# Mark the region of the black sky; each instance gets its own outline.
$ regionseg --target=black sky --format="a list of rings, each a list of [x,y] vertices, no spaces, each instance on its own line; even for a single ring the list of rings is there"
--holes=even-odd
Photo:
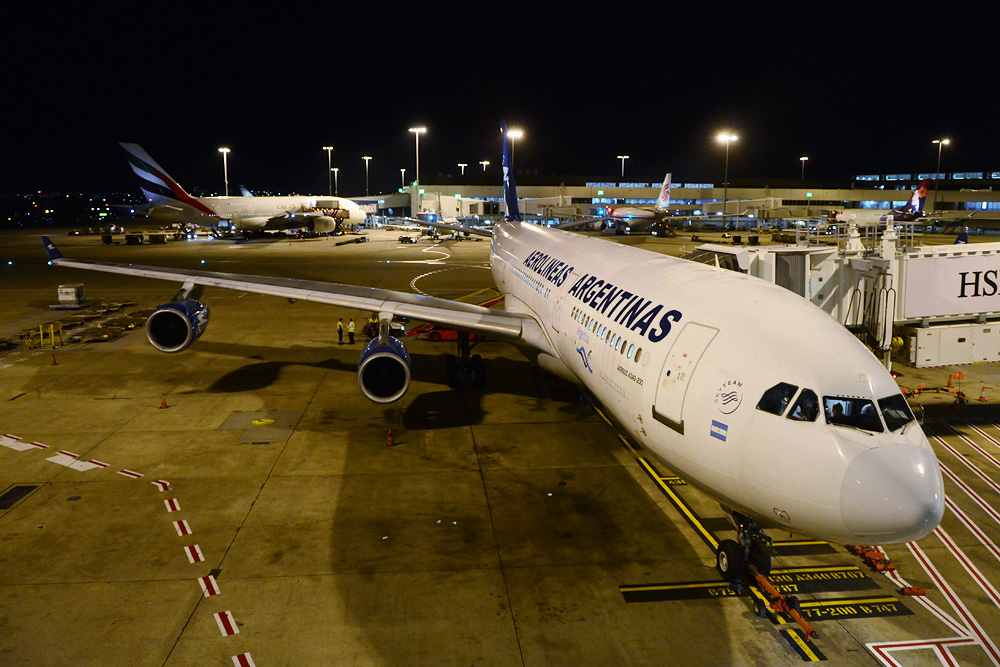
[[[413,178],[414,142],[408,126],[426,125],[420,146],[421,174],[457,174],[460,161],[471,175],[485,158],[498,166],[500,118],[525,129],[526,138],[514,148],[517,167],[547,174],[617,180],[620,164],[615,155],[626,154],[625,180],[658,182],[669,169],[678,181],[721,182],[724,157],[714,133],[728,127],[742,137],[730,150],[730,176],[794,180],[800,173],[799,156],[809,155],[806,176],[846,184],[854,173],[933,171],[937,154],[931,139],[951,137],[941,168],[946,171],[1000,169],[995,112],[997,11],[977,9],[974,17],[946,7],[930,11],[911,5],[875,10],[865,6],[813,9],[753,6],[735,10],[616,7],[541,10],[532,5],[488,6],[474,4],[362,9],[271,4],[265,12],[241,6],[212,14],[197,6],[70,10],[57,15],[19,9],[9,18],[2,71],[6,128],[0,139],[0,192],[136,191],[136,183],[116,142],[137,141],[185,188],[222,188],[222,162],[217,147],[229,146],[230,187],[319,193],[327,191],[325,145],[334,144],[342,195],[364,194],[364,155],[371,155],[371,191],[398,188],[401,166]]]

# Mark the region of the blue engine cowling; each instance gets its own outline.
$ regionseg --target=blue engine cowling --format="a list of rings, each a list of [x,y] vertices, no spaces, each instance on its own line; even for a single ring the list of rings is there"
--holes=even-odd
[[[198,301],[190,299],[183,301],[165,304],[156,309],[148,318],[145,326],[147,337],[152,345],[157,349],[164,352],[179,352],[187,348],[199,338],[207,327],[209,319],[209,308]]]
[[[383,343],[377,338],[371,340],[362,351],[358,367],[358,381],[360,389],[367,398],[378,403],[389,403],[397,400],[403,396],[407,390],[410,382],[410,358],[402,342],[391,336],[386,339],[388,343]]]

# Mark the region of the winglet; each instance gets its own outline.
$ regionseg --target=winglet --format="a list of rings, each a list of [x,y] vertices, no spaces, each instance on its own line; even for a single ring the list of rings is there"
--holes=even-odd
[[[49,259],[51,261],[62,259],[64,258],[62,254],[48,236],[43,235],[42,240]]]

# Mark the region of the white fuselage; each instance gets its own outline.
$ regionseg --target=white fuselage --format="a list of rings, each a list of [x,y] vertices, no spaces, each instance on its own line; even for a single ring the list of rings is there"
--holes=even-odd
[[[155,207],[151,213],[151,217],[199,225],[216,225],[220,219],[229,221],[234,229],[268,231],[301,227],[318,218],[327,218],[342,224],[359,225],[365,221],[366,215],[355,202],[345,198],[314,196],[266,196],[262,197],[198,197],[181,211],[174,207]]]
[[[683,478],[717,498],[727,507],[745,513],[766,525],[778,525],[837,542],[856,544],[898,543],[917,539],[936,527],[943,512],[944,492],[939,465],[925,436],[916,422],[879,432],[831,423],[821,406],[827,397],[874,402],[899,395],[898,386],[877,359],[853,336],[821,310],[788,291],[752,277],[630,247],[519,222],[507,222],[494,228],[492,261],[494,280],[507,295],[507,310],[529,313],[541,324],[567,375],[591,391],[633,438]],[[792,387],[785,409],[776,414],[760,408],[765,392],[782,382]],[[819,414],[811,421],[794,421],[791,411],[808,390],[820,398]],[[884,428],[888,418],[878,412],[877,423]]]

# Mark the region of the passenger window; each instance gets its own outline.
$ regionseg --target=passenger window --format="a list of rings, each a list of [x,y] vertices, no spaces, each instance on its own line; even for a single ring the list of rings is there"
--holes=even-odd
[[[760,410],[777,415],[781,415],[799,387],[783,382],[772,387],[765,392],[756,407]]]
[[[867,399],[840,397],[828,397],[823,398],[827,422],[831,424],[848,426],[868,431],[883,432],[884,429],[873,401]]]
[[[793,420],[814,422],[817,419],[819,410],[818,399],[817,395],[811,389],[804,389],[788,414],[788,418]]]
[[[898,394],[896,395],[887,397],[878,400],[878,405],[881,410],[887,426],[890,431],[894,431],[915,419],[902,395]]]

